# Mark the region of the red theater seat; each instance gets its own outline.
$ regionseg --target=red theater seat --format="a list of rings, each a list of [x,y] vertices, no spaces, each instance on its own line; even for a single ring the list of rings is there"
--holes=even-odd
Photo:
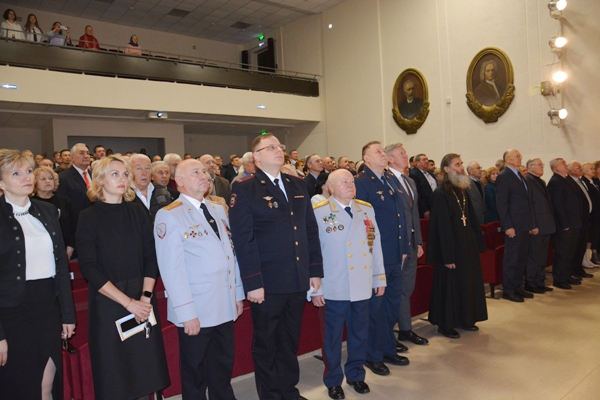
[[[500,222],[493,222],[481,226],[484,237],[486,248],[485,252],[480,253],[480,260],[482,268],[483,281],[490,284],[490,298],[495,298],[495,286],[502,284],[502,267],[504,255],[504,233],[499,230],[500,226]]]
[[[162,332],[168,367],[171,385],[162,390],[163,397],[167,398],[178,395],[182,393],[179,359],[179,348],[177,327],[172,324],[163,328]]]
[[[417,268],[415,287],[410,299],[411,313],[413,317],[429,311],[432,288],[433,276],[434,270],[432,265],[419,265]]]

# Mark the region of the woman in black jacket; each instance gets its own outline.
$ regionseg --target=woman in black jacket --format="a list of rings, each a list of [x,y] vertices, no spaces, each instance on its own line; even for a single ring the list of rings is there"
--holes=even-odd
[[[17,150],[0,149],[0,188],[4,193],[0,200],[0,391],[2,398],[13,399],[62,399],[62,373],[61,338],[66,339],[72,335],[75,327],[75,315],[63,240],[55,207],[29,198],[33,188],[33,160],[22,156]]]

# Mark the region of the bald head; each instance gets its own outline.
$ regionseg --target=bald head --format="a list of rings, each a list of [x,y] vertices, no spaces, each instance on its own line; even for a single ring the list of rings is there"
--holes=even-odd
[[[516,149],[509,149],[504,153],[503,157],[505,164],[513,168],[517,169],[521,166],[521,162],[522,158],[521,153]]]
[[[187,159],[179,163],[175,171],[175,180],[177,184],[177,188],[180,193],[187,195],[200,201],[202,201],[203,197],[209,186],[209,182],[206,175],[206,168],[200,161],[193,159]]]
[[[327,187],[332,196],[341,203],[345,205],[348,205],[356,195],[356,190],[354,182],[354,178],[348,170],[344,169],[339,169],[330,173],[327,180]]]
[[[574,160],[570,161],[567,165],[569,171],[570,172],[568,173],[574,177],[579,178],[583,175],[583,170],[582,166],[578,161]]]

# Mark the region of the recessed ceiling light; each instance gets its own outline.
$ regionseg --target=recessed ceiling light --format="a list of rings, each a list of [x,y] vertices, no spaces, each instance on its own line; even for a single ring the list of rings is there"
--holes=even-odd
[[[257,104],[257,108],[262,109],[266,109],[266,106],[264,105],[259,104],[258,106]]]
[[[333,25],[334,24],[329,24],[328,27],[330,29],[332,29]]]

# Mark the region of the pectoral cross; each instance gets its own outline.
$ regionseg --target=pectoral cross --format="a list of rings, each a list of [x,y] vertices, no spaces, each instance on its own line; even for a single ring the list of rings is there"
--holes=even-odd
[[[466,221],[467,219],[465,215],[463,214],[461,218],[462,222],[463,220],[463,224],[466,228]]]

